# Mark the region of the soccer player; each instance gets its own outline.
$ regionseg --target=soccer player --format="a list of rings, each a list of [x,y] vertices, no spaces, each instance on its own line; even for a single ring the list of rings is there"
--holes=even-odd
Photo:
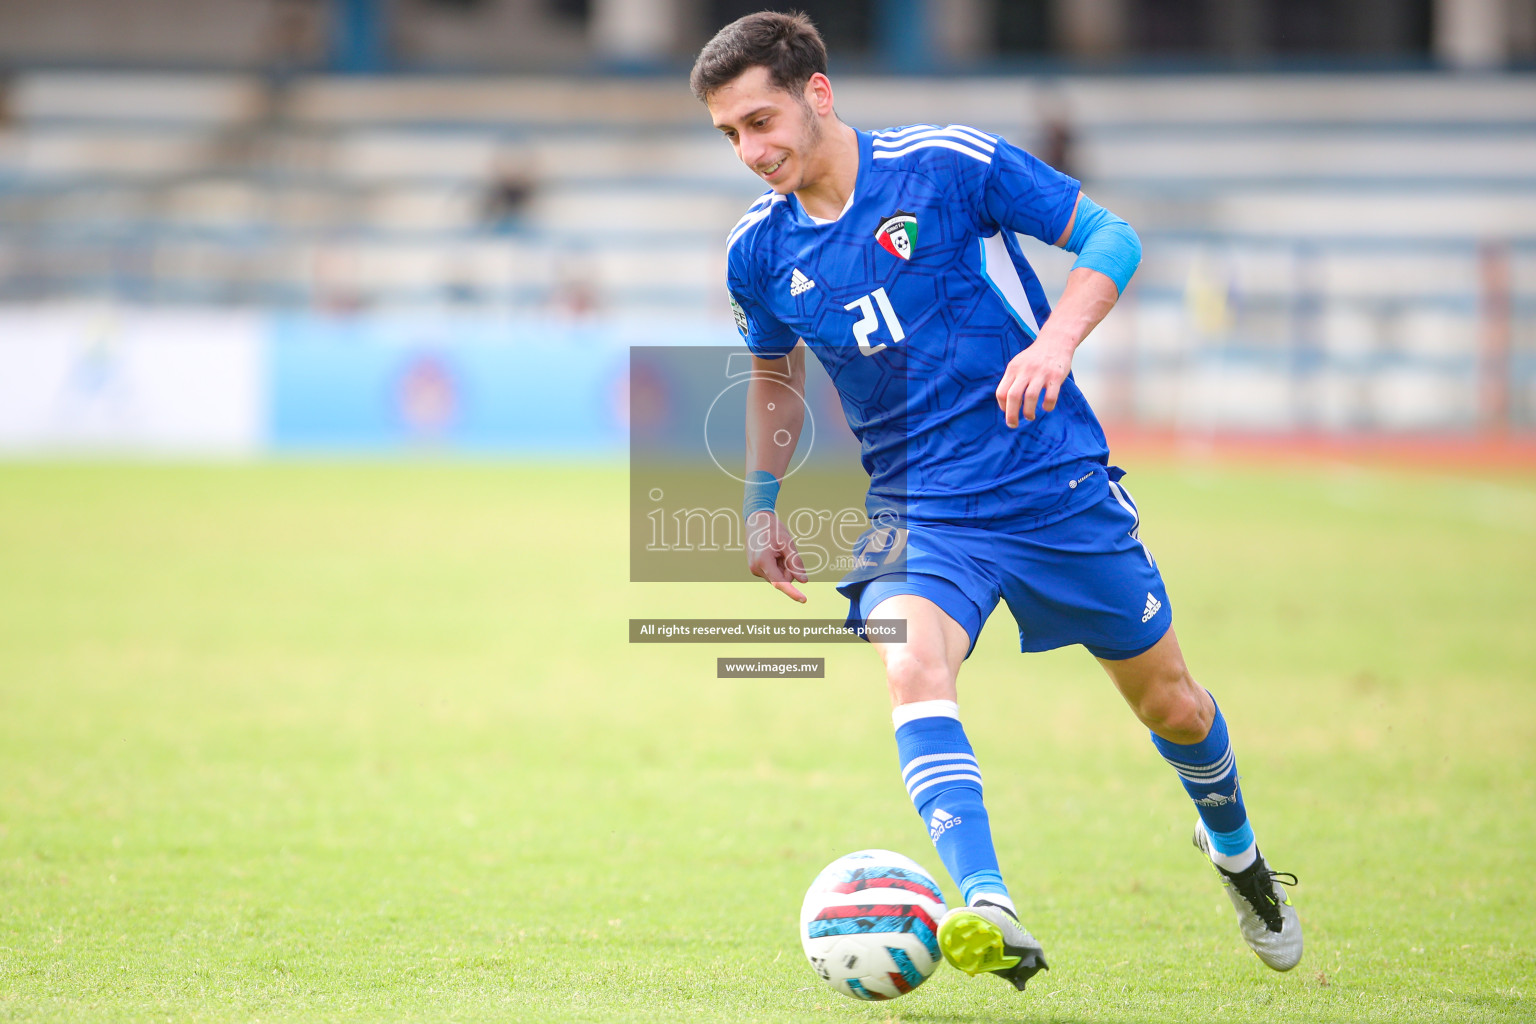
[[[1170,601],[1152,556],[1138,539],[1139,513],[1109,457],[1105,435],[1070,373],[1074,350],[1113,307],[1140,260],[1140,240],[1126,223],[1082,194],[1079,183],[996,136],[968,127],[919,125],[865,133],[838,120],[820,35],[803,15],[760,12],[726,26],[702,49],[690,85],[743,163],[769,186],[728,236],[728,285],[736,322],[755,361],[748,393],[746,518],[750,569],[799,602],[805,575],[792,537],[773,512],[802,424],[804,406],[783,388],[803,393],[805,348],[815,352],[837,389],[871,479],[867,503],[873,526],[859,540],[857,566],[837,588],[850,602],[849,625],[873,618],[906,620],[905,643],[873,642],[885,666],[903,782],[964,902],[942,920],[937,940],[948,962],[971,975],[991,971],[1021,989],[1046,964],[1041,945],[1021,924],[994,852],[979,763],[960,721],[956,675],[999,598],[1009,604],[1025,652],[1082,644],[1099,660],[1197,806],[1195,845],[1213,864],[1234,905],[1243,937],[1267,966],[1288,971],[1302,956],[1301,925],[1280,884],[1296,882],[1266,865],[1250,827],[1226,724],[1215,701],[1190,675],[1171,625]],[[1078,255],[1054,311],[1016,242],[1015,231],[1043,239]]]

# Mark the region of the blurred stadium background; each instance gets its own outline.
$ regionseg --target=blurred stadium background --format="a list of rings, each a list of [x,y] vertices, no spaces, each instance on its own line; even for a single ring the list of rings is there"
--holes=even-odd
[[[757,5],[729,0],[0,0],[0,451],[249,454],[291,451],[623,452],[627,345],[732,342],[723,289],[723,237],[758,189],[686,90],[686,68],[712,29]],[[856,126],[961,121],[1005,134],[1085,180],[1085,189],[1140,229],[1147,257],[1122,305],[1081,352],[1078,373],[1104,418],[1123,434],[1475,441],[1529,455],[1536,414],[1536,4],[1529,0],[860,0],[801,3],[828,35],[840,114]],[[1035,245],[1047,286],[1058,290],[1071,257]]]

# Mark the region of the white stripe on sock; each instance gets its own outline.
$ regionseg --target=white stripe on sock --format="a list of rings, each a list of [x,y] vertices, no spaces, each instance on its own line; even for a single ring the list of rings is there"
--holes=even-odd
[[[899,705],[892,710],[893,727],[897,729],[912,721],[924,718],[943,717],[959,720],[960,716],[957,702],[948,700],[930,700],[907,703]]]
[[[978,790],[982,788],[982,780],[980,774],[974,768],[969,772],[962,772],[940,776],[926,781],[909,792],[915,803],[918,794],[939,783],[957,780],[964,780],[970,782],[974,782]]]
[[[941,753],[918,756],[907,762],[902,766],[903,778],[907,779],[915,768],[927,764],[933,764],[937,762],[960,761],[979,764],[973,755],[960,752]]]
[[[979,768],[972,759],[963,761],[949,761],[942,764],[919,771],[904,778],[904,783],[910,792],[919,781],[937,774],[948,772],[969,772],[979,775]]]
[[[1222,757],[1212,764],[1204,765],[1194,765],[1173,760],[1165,757],[1165,761],[1182,777],[1197,784],[1209,784],[1227,776],[1232,770],[1235,760],[1233,752],[1230,745]]]

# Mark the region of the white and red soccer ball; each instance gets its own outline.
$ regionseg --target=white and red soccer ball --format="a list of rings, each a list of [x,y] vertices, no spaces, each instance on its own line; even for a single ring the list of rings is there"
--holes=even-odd
[[[930,976],[942,960],[937,941],[938,924],[947,909],[937,883],[921,866],[903,855],[883,850],[864,850],[837,859],[818,875],[806,894],[801,913],[801,942],[814,970],[837,992],[863,1000],[885,1000],[909,993]]]

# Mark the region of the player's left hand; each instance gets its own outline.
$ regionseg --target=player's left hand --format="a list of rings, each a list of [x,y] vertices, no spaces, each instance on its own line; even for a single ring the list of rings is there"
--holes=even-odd
[[[749,571],[771,583],[776,589],[800,603],[805,603],[808,599],[794,584],[809,581],[793,537],[771,510],[757,510],[747,519],[746,544]]]
[[[1018,427],[1021,408],[1025,419],[1034,421],[1038,405],[1042,413],[1054,410],[1062,385],[1070,371],[1075,346],[1043,334],[1010,361],[996,390],[996,399],[1010,429]]]

